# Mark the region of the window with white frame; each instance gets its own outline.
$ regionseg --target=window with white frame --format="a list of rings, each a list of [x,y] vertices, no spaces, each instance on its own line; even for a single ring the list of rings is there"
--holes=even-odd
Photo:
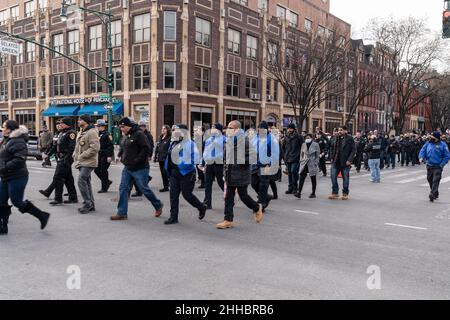
[[[149,13],[138,15],[137,15],[133,17],[133,37],[134,43],[140,43],[150,41],[150,19],[151,17]]]
[[[122,22],[121,20],[118,20],[111,22],[111,29],[112,47],[118,47],[122,45]]]
[[[299,17],[297,13],[290,11],[288,17],[289,21],[289,25],[296,28],[297,26],[298,28],[298,21]]]
[[[56,34],[52,36],[53,51],[57,51],[53,53],[55,58],[60,56],[57,52],[62,53],[64,53],[64,46],[63,35],[62,33],[60,34]]]
[[[150,65],[148,64],[141,64],[137,65],[134,65],[133,69],[134,89],[134,90],[138,90],[149,89],[150,87]]]
[[[6,24],[9,17],[9,11],[7,10],[4,10],[0,11],[0,25],[2,25]]]
[[[241,39],[241,32],[238,31],[230,28],[228,30],[228,52],[234,54],[239,55],[240,53]]]
[[[308,19],[305,19],[304,28],[305,28],[305,32],[310,33],[312,30],[312,21]]]
[[[263,11],[267,11],[268,9],[268,0],[259,0],[258,3],[258,8]]]
[[[177,13],[174,11],[164,11],[164,40],[167,41],[175,41],[176,39],[176,29]]]
[[[53,88],[53,96],[63,96],[65,91],[64,88],[64,74],[60,74],[58,75],[54,75],[53,78],[53,84],[52,82]]]
[[[208,93],[209,91],[210,71],[210,69],[199,67],[195,67],[195,85],[196,91],[201,92]]]
[[[79,48],[80,44],[79,39],[79,30],[72,30],[74,31],[69,31],[67,35],[68,39],[68,54],[70,55],[79,53]]]
[[[226,95],[231,96],[238,97],[239,95],[239,81],[240,75],[236,74],[228,73],[227,76],[227,80]]]
[[[89,72],[89,83],[90,93],[101,93],[103,88],[102,81],[97,75],[92,73],[93,72]],[[94,70],[97,74],[101,73],[101,70]]]
[[[276,10],[276,16],[283,19],[286,19],[286,8],[285,8],[281,6],[277,5]]]
[[[68,83],[69,95],[76,95],[80,94],[80,73],[78,72],[74,72],[76,73],[69,73],[68,76]]]
[[[90,51],[102,50],[102,25],[100,24],[98,25],[90,26],[89,29],[89,47]]]
[[[36,4],[35,0],[31,0],[24,3],[25,9],[25,17],[31,17],[33,14],[36,8]]]
[[[10,8],[10,15],[11,19],[16,20],[19,18],[19,6],[15,6]]]
[[[31,62],[35,61],[35,44],[30,42],[27,42],[26,49],[27,53],[27,62]]]
[[[41,10],[47,8],[48,6],[48,0],[38,0],[39,2],[39,7]]]
[[[26,98],[30,99],[31,98],[35,98],[36,96],[36,79],[34,78],[29,78],[31,79],[26,79]]]
[[[272,42],[268,42],[268,55],[267,60],[268,58],[268,63],[276,63],[278,59],[278,45]]]
[[[257,59],[258,42],[258,38],[255,37],[250,35],[247,35],[247,58],[255,60]]]
[[[197,17],[196,20],[196,44],[198,44],[206,47],[210,47],[211,45],[211,22]]]
[[[175,89],[176,79],[176,63],[174,62],[164,62],[164,89]]]

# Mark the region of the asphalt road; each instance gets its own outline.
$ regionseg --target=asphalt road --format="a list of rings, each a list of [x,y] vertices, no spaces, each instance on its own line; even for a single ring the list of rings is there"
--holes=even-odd
[[[160,194],[156,191],[161,187],[159,168],[153,167],[151,186],[166,205],[162,218],[154,218],[152,205],[145,199],[130,202],[129,221],[112,222],[108,219],[115,211],[120,165],[112,167],[113,190],[107,194],[96,195],[97,212],[89,215],[77,214],[77,204],[53,208],[37,191],[50,183],[54,170],[41,168],[40,162],[29,160],[31,174],[26,196],[38,206],[47,209],[52,215],[47,229],[41,232],[37,220],[14,209],[10,224],[10,235],[0,238],[0,299],[450,299],[450,249],[450,176],[446,170],[441,188],[441,199],[433,204],[428,201],[424,166],[382,171],[382,184],[371,184],[367,173],[352,173],[350,201],[331,201],[327,199],[331,186],[329,178],[319,177],[317,199],[309,200],[310,182],[306,183],[304,193],[306,199],[298,200],[285,194],[287,177],[279,185],[280,200],[273,201],[262,224],[257,225],[248,209],[238,202],[234,229],[222,231],[215,228],[215,224],[223,220],[223,194],[215,185],[213,210],[208,212],[204,221],[199,221],[195,210],[182,199],[179,225],[166,226],[162,223],[169,215],[168,193]],[[95,191],[99,189],[99,180],[93,177]],[[196,189],[196,194],[203,198],[202,190]]]

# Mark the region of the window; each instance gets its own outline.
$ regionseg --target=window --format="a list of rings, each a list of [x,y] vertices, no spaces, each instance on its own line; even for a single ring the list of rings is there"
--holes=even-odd
[[[348,76],[350,80],[353,79],[354,71],[351,69],[349,69],[348,72]]]
[[[64,75],[54,75],[53,78],[53,95],[56,96],[63,96],[64,94]]]
[[[3,10],[1,11],[0,12],[0,25],[6,24],[9,17],[9,11],[7,10]]]
[[[24,98],[24,94],[23,81],[21,80],[14,80],[13,84],[14,90],[14,99],[22,99]]]
[[[35,0],[31,0],[33,1],[28,1],[24,3],[25,5],[25,17],[31,17],[33,14],[36,8],[36,5]]]
[[[322,37],[325,36],[325,29],[324,27],[319,25],[318,27],[318,31],[316,32],[318,32],[318,36]]]
[[[89,85],[90,93],[101,93],[103,88],[102,84],[102,80],[96,75],[90,72],[89,75]],[[101,70],[93,70],[97,73],[101,73]]]
[[[69,95],[76,95],[80,94],[80,75],[77,71],[76,73],[69,73],[68,76],[68,83]]]
[[[140,65],[135,65],[134,67],[134,71],[133,75],[134,79],[134,89],[137,90],[149,89],[150,87],[150,65],[148,64],[144,64]]]
[[[45,55],[46,49],[45,49],[42,47],[40,47],[40,60],[44,60],[45,59]],[[40,44],[42,45],[46,45],[45,41],[45,37],[41,37],[40,40]]]
[[[41,98],[45,98],[46,96],[46,76],[42,76],[41,79],[41,89],[42,93],[39,94],[40,99]]]
[[[31,62],[35,61],[35,44],[30,42],[27,42],[27,62]]]
[[[339,43],[339,47],[344,47],[346,42],[346,38],[342,36],[340,36]]]
[[[176,74],[176,63],[172,62],[165,62],[164,65],[164,89],[173,89],[175,88]]]
[[[206,47],[210,47],[211,45],[211,22],[197,17],[196,20],[196,44],[198,44]]]
[[[40,0],[39,2],[39,6],[41,10],[46,8],[47,6],[48,8],[48,0]]]
[[[121,91],[123,90],[122,79],[122,70],[119,66],[118,68],[113,68],[113,72],[114,86],[113,90],[116,91]]]
[[[32,79],[26,79],[26,98],[35,98],[36,96],[36,79],[34,78],[30,78]]]
[[[257,52],[258,44],[258,40],[257,38],[250,35],[247,35],[247,58],[255,60],[257,59]]]
[[[258,86],[258,79],[254,78],[247,77],[246,80],[246,91],[245,91],[247,99],[248,98],[253,99],[253,95],[256,94],[257,94]]]
[[[165,125],[169,125],[171,127],[175,122],[174,109],[175,109],[174,105],[164,105],[164,115],[163,113],[164,123]]]
[[[19,52],[18,56],[15,57],[15,63],[18,64],[24,63],[24,49],[23,44],[19,44]]]
[[[251,128],[255,128],[256,126],[257,113],[255,112],[244,111],[238,110],[226,110],[226,122],[228,123],[232,121],[236,120],[240,122],[244,131],[246,131]]]
[[[134,15],[133,22],[133,35],[134,43],[139,43],[143,42],[150,41],[150,19],[151,17],[149,13],[145,14],[143,14],[135,16]]]
[[[259,0],[258,8],[261,10],[266,11],[267,11],[268,7],[268,0]]]
[[[273,99],[274,101],[278,101],[278,81],[276,80],[274,80],[274,84]]]
[[[117,47],[122,45],[122,24],[121,20],[116,20],[111,23],[111,27],[112,43],[112,47]]]
[[[7,101],[8,99],[8,82],[0,82],[0,101]]]
[[[175,41],[176,39],[176,23],[177,15],[175,11],[164,11],[164,40],[167,41]]]
[[[36,112],[33,108],[33,110],[29,109],[31,110],[16,110],[15,113],[15,120],[19,122],[20,124],[25,126],[30,132],[30,133],[34,134],[36,130]]]
[[[298,28],[298,16],[299,18],[298,14],[294,13],[295,12],[290,11],[289,16],[289,25],[296,28],[297,26]]]
[[[285,62],[286,68],[291,68],[292,66],[293,61],[295,57],[295,51],[293,49],[289,48],[287,48],[286,51],[286,55]]]
[[[307,19],[305,19],[305,25],[304,23],[305,31],[305,32],[310,33],[312,30],[312,21]]]
[[[97,25],[89,27],[89,47],[90,51],[101,50],[102,48],[102,25]]]
[[[240,54],[241,36],[241,32],[232,29],[228,29],[228,52],[234,54],[238,55]]]
[[[53,35],[52,40],[53,46],[53,50],[58,51],[56,52],[64,53],[64,47],[63,38],[63,34],[55,34],[57,35]],[[55,58],[61,56],[57,53],[53,53]]]
[[[276,16],[280,18],[285,19],[286,17],[286,8],[282,7],[278,5],[277,6]]]
[[[195,85],[196,91],[208,93],[209,91],[210,70],[206,68],[199,67],[195,67]]]
[[[268,42],[268,63],[276,63],[278,59],[278,48],[277,44],[276,44],[272,42]]]
[[[19,6],[15,6],[10,8],[10,18],[14,20],[17,20],[19,17]]]
[[[239,97],[239,75],[237,74],[229,74],[231,73],[227,74],[227,87],[226,94],[229,96]]]
[[[79,52],[79,44],[80,46],[79,39],[79,30],[75,30],[68,32],[68,53],[69,55],[78,54]]]
[[[0,66],[6,66],[7,64],[7,55],[5,54],[0,54]]]
[[[247,6],[248,4],[248,0],[231,0],[234,2],[240,4],[244,6]]]

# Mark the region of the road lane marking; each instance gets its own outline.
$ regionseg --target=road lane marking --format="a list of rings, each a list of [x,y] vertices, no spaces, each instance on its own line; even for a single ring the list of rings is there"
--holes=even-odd
[[[406,225],[396,224],[389,223],[385,223],[385,225],[389,226],[393,226],[397,227],[413,229],[418,230],[428,230],[428,228],[419,227]]]
[[[412,182],[426,179],[426,178],[423,174],[419,177],[414,178],[398,181],[394,182],[397,184],[404,184]]]
[[[319,215],[320,213],[309,211],[295,210],[296,212],[301,213],[308,214]]]
[[[444,184],[450,182],[450,177],[445,177],[447,178],[443,178],[440,182],[440,184]],[[424,183],[426,184],[419,185],[422,187],[429,187],[429,183]]]

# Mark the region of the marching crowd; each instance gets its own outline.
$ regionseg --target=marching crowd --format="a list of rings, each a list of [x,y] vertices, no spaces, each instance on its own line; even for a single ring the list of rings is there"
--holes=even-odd
[[[198,219],[203,220],[207,211],[212,209],[212,186],[215,181],[224,193],[224,220],[215,226],[219,229],[233,228],[235,199],[237,194],[242,202],[253,212],[256,223],[261,223],[265,212],[271,201],[278,198],[277,183],[282,180],[283,171],[288,177],[288,189],[285,193],[301,199],[305,180],[310,177],[312,188],[309,198],[316,198],[317,178],[319,174],[327,176],[327,162],[331,163],[331,200],[348,200],[350,191],[350,171],[353,165],[358,173],[363,169],[371,172],[373,183],[381,183],[381,170],[398,166],[413,166],[425,163],[430,190],[429,198],[431,202],[439,198],[439,185],[444,167],[450,159],[448,135],[438,130],[430,134],[409,133],[395,137],[377,131],[357,132],[355,137],[349,134],[345,126],[337,127],[332,134],[326,134],[319,127],[313,132],[299,132],[294,124],[289,125],[286,132],[280,132],[263,120],[257,128],[244,132],[239,121],[232,121],[225,127],[217,122],[205,133],[200,127],[192,137],[186,124],[162,127],[160,136],[156,144],[144,121],[137,123],[132,119],[125,117],[119,121],[122,138],[116,157],[123,165],[119,187],[119,196],[116,214],[110,216],[112,221],[128,220],[128,202],[130,197],[144,196],[154,206],[154,217],[161,217],[164,205],[149,185],[151,160],[159,164],[163,186],[158,192],[170,192],[170,216],[164,223],[168,225],[178,223],[180,195],[198,211]],[[51,158],[56,158],[56,169],[51,183],[39,192],[47,198],[54,197],[49,204],[55,206],[79,203],[78,191],[82,199],[82,206],[77,210],[81,214],[87,214],[96,210],[91,180],[92,172],[101,180],[101,188],[97,193],[107,193],[113,183],[109,178],[108,170],[115,157],[114,146],[105,121],[99,119],[95,124],[90,116],[84,115],[78,119],[79,132],[75,131],[71,118],[62,118],[57,123],[57,134],[52,134],[45,126],[41,132],[39,144],[44,155],[43,166],[51,166]],[[28,130],[14,120],[7,120],[2,127],[4,138],[0,145],[0,234],[7,234],[11,207],[9,201],[22,213],[28,213],[40,220],[42,230],[46,227],[50,214],[41,210],[28,200],[24,200],[29,173],[26,167]],[[200,200],[193,192],[197,179],[201,181],[201,187],[204,191],[204,199]],[[72,171],[73,167],[78,171],[77,191]],[[248,192],[249,185],[257,194],[256,200]],[[338,179],[339,175],[343,178],[341,197]]]

